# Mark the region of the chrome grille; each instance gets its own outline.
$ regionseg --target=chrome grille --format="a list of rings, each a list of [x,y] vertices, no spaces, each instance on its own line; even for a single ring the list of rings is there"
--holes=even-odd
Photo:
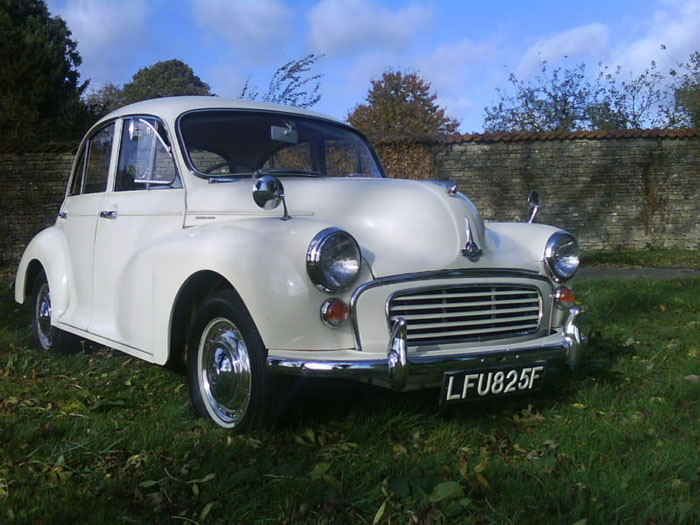
[[[540,294],[537,288],[528,286],[490,285],[471,285],[437,288],[427,288],[396,293],[390,299],[388,309],[390,321],[402,316],[407,322],[408,346],[455,343],[512,337],[532,333],[537,330],[541,316],[541,305]]]

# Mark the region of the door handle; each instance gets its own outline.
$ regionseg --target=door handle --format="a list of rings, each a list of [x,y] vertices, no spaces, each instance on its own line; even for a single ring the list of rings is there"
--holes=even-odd
[[[103,210],[99,213],[100,218],[111,219],[116,219],[117,217],[117,212],[115,211],[109,210]]]

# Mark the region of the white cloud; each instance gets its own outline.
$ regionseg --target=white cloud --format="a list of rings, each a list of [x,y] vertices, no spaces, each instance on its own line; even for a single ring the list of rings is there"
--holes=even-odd
[[[431,83],[434,89],[441,90],[464,90],[464,85],[475,80],[474,75],[475,71],[479,71],[479,80],[483,80],[484,72],[499,60],[500,54],[495,47],[487,43],[479,43],[464,39],[457,42],[445,44],[437,47],[429,54],[417,57],[415,61],[415,66]]]
[[[106,82],[120,83],[123,79],[122,70],[133,60],[134,54],[151,43],[151,36],[146,26],[145,22],[150,10],[145,0],[132,0],[95,2],[88,0],[69,0],[63,7],[51,8],[52,13],[60,15],[66,22],[78,44],[78,50],[83,60],[81,69],[81,77],[91,79],[91,86],[98,87]]]
[[[307,18],[309,25],[308,43],[311,49],[317,53],[324,53],[334,58],[355,55],[370,50],[406,51],[416,36],[428,28],[432,21],[432,12],[425,6],[413,5],[397,10],[379,6],[367,0],[322,0],[309,11]]]
[[[675,61],[685,61],[693,51],[697,51],[700,46],[700,0],[668,0],[661,1],[651,17],[638,29],[639,37],[630,41],[623,42],[616,46],[612,61],[613,65],[621,65],[624,70],[638,73],[649,67],[651,61],[656,60],[661,67],[672,67]],[[666,45],[666,51],[661,51],[661,45]]]
[[[498,50],[497,42],[474,42],[467,39],[442,45],[425,55],[417,57],[414,64],[420,74],[431,83],[432,90],[438,94],[438,103],[446,109],[448,115],[462,121],[464,130],[471,131],[475,126],[474,121],[483,109],[482,96],[494,90],[496,86],[503,82],[505,73],[501,67],[502,52]]]
[[[610,29],[605,25],[597,23],[578,27],[537,41],[529,46],[521,58],[515,72],[519,76],[528,76],[538,71],[542,60],[557,63],[565,57],[573,59],[575,63],[584,62],[592,65],[602,61],[607,61],[610,55]]]
[[[191,13],[197,24],[213,37],[222,38],[227,41],[232,51],[242,58],[254,58],[255,62],[277,60],[281,55],[285,42],[290,38],[292,13],[281,2],[274,0],[198,0],[192,2]]]

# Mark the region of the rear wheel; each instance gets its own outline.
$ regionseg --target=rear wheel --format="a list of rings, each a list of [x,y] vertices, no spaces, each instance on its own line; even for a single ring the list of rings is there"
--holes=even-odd
[[[35,277],[32,287],[31,303],[32,309],[32,335],[36,348],[43,353],[71,353],[80,350],[80,339],[73,334],[64,331],[51,324],[52,309],[51,304],[51,293],[45,273],[42,271]]]
[[[269,421],[271,389],[270,380],[265,368],[266,352],[261,338],[241,299],[232,291],[226,290],[214,294],[204,300],[194,316],[188,350],[187,365],[191,400],[197,414],[212,421],[218,426],[243,432],[264,426]]]

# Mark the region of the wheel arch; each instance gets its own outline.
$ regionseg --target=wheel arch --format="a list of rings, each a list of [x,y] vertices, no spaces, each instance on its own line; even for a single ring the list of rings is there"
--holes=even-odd
[[[24,298],[30,296],[33,292],[32,288],[33,284],[38,276],[43,272],[46,276],[46,271],[44,267],[42,262],[37,259],[32,259],[27,265],[25,273],[23,288],[22,293]]]
[[[216,292],[223,290],[229,290],[238,297],[246,310],[245,304],[240,295],[228,279],[216,271],[206,269],[197,271],[186,279],[177,292],[170,317],[168,365],[177,369],[182,368],[186,362],[190,327],[194,316],[200,304],[208,297]]]
[[[65,240],[61,232],[55,227],[49,227],[35,236],[27,246],[19,263],[15,279],[15,301],[23,305],[32,291],[31,286],[37,276],[42,270],[46,276],[52,295],[52,316],[58,317],[66,311],[69,303],[68,270]]]

